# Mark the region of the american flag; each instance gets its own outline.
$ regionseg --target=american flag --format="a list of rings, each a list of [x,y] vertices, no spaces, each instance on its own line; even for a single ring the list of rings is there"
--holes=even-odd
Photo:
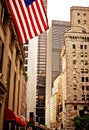
[[[16,28],[17,33],[21,44],[22,44],[44,32],[48,29],[48,21],[46,13],[43,2],[42,0],[7,0],[7,5],[10,11],[10,13],[11,15]]]

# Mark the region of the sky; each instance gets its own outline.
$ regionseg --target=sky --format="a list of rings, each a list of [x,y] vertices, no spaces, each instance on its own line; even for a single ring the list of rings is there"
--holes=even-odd
[[[89,7],[89,0],[48,0],[48,15],[47,13],[48,17],[49,24],[51,20],[55,20],[66,21],[70,21],[70,7],[75,6]]]

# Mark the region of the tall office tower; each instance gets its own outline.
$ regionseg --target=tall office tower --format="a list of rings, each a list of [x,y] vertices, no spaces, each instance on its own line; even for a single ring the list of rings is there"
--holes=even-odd
[[[26,94],[27,102],[27,118],[29,121],[29,114],[30,112],[34,112],[36,103],[36,79],[37,65],[37,56],[36,58],[37,54],[37,37],[34,38],[29,41],[29,42],[24,44],[25,56],[25,66],[24,64],[25,68],[25,72],[27,73],[27,90]]]
[[[28,55],[29,47],[29,43],[27,41],[25,44],[24,42],[24,46],[25,56],[25,61],[24,65],[25,71],[24,69],[25,73],[26,77],[28,74]],[[27,89],[26,94],[27,106],[27,119],[28,117],[29,110],[28,107],[28,99],[29,99],[27,94],[28,90],[28,87],[26,85]]]
[[[36,93],[36,119],[37,123],[38,121],[42,124],[45,124],[45,98],[46,94],[45,96],[46,92],[46,54],[47,38],[47,32],[44,32],[44,33],[38,36],[38,48],[37,63],[37,78]],[[45,8],[46,10],[47,8],[47,0],[43,0],[43,1]]]
[[[48,37],[47,40],[47,64],[46,73],[47,71],[46,76],[46,124],[49,128],[50,126],[50,117],[49,112],[50,114],[49,109],[50,111],[49,107],[50,103],[49,104],[51,94],[51,90],[53,86],[53,82],[62,71],[61,58],[60,56],[62,47],[64,44],[64,33],[66,29],[70,24],[70,23],[65,21],[61,21],[53,20],[47,36]]]
[[[74,130],[73,122],[73,118],[76,116],[83,116],[88,113],[87,112],[89,109],[89,7],[71,7],[71,24],[70,28],[67,29],[65,35],[65,48],[62,54],[63,66],[62,75],[63,73],[63,79],[62,77],[63,85],[63,120],[63,125],[62,123],[63,128],[72,130],[73,128]]]

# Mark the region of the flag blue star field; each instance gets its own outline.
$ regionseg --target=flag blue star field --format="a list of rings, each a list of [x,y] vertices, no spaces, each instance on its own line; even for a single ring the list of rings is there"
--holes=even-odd
[[[22,44],[44,32],[48,29],[48,21],[46,13],[43,2],[42,0],[7,0],[7,5],[9,9],[11,15],[16,28],[17,33],[21,44]]]
[[[28,6],[34,1],[36,0],[24,0],[26,5],[27,6]]]

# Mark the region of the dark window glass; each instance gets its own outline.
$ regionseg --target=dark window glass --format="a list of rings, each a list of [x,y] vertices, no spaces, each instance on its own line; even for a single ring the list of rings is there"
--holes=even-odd
[[[78,24],[80,24],[80,20],[78,20]]]
[[[86,82],[88,82],[88,77],[86,77]]]
[[[84,69],[82,67],[81,72],[82,73],[84,73]]]
[[[25,66],[25,71],[27,71],[27,66]]]
[[[77,15],[80,15],[80,13],[77,13]]]
[[[80,45],[80,49],[83,49],[83,45]]]
[[[83,109],[85,111],[87,111],[88,110],[88,106],[84,106]]]
[[[86,90],[89,90],[89,86],[86,86]]]
[[[73,49],[77,48],[76,47],[74,43],[73,45]]]
[[[76,60],[73,60],[73,64],[76,64]]]
[[[74,110],[77,110],[77,106],[74,106]]]
[[[85,95],[82,95],[82,100],[85,100]]]
[[[80,110],[79,113],[79,114],[82,118],[84,115],[84,110]]]
[[[82,86],[82,90],[84,90],[84,86]]]
[[[88,73],[88,69],[85,69],[85,73]]]
[[[89,95],[87,95],[87,100],[89,100]]]
[[[84,77],[81,77],[81,81],[84,82]]]
[[[88,61],[86,59],[85,61],[85,65],[88,65]]]
[[[82,14],[85,16],[86,16],[86,13]]]
[[[74,90],[77,90],[77,86],[78,85],[74,84]]]
[[[87,45],[84,45],[84,48],[87,49]]]

